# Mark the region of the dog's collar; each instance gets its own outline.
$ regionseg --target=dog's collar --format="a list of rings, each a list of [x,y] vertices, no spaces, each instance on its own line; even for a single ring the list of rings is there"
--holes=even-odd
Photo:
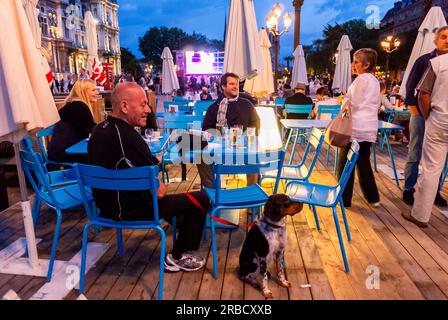
[[[278,221],[282,224],[277,224],[277,223],[272,221],[268,218],[264,216],[261,220],[263,222],[270,226],[270,227],[275,228],[283,228],[285,225],[284,219],[280,219],[282,220]]]

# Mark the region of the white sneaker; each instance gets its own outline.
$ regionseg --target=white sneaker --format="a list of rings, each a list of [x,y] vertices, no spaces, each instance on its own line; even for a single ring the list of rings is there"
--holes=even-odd
[[[378,202],[372,203],[371,205],[376,208],[380,207],[380,203],[381,204],[378,200]]]
[[[190,253],[184,253],[180,259],[175,259],[170,252],[166,257],[165,262],[165,270],[173,272],[176,272],[181,270],[189,272],[193,271],[197,271],[205,266],[205,259],[200,257],[195,256]]]

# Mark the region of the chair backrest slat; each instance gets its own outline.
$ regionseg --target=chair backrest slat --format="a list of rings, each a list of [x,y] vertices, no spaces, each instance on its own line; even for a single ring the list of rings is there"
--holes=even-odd
[[[47,142],[48,144],[48,139],[53,133],[54,129],[54,125],[53,125],[43,129],[39,130],[36,134],[37,139],[40,147],[42,156],[45,162],[46,163],[47,163],[49,159],[48,158],[46,146]]]
[[[357,141],[353,141],[351,145],[350,149],[347,155],[347,161],[344,168],[338,183],[337,189],[338,191],[343,190],[344,190],[349,178],[351,174],[354,169],[359,153],[359,149],[360,147],[358,142]],[[339,197],[341,196],[341,192],[338,192],[337,196]]]
[[[341,105],[318,105],[318,113],[317,118],[320,119],[321,115],[324,114],[329,114],[331,115],[331,119],[335,118],[340,112]]]
[[[178,112],[183,112],[190,111],[190,108],[188,104],[190,102],[186,100],[183,101],[164,101],[164,111],[167,112],[169,111],[169,106],[172,105],[176,105],[178,108]]]
[[[196,101],[195,105],[194,105],[193,109],[196,114],[202,114],[208,110],[208,108],[217,100],[205,100],[201,101]]]
[[[153,200],[154,220],[158,221],[159,219],[157,201],[157,190],[160,184],[158,178],[158,166],[153,166],[137,167],[117,170],[104,168],[99,166],[95,166],[82,164],[75,164],[74,169],[81,188],[83,191],[87,187],[96,189],[122,191],[141,190],[147,190],[151,192]],[[90,217],[93,213],[89,210],[88,200],[85,192],[81,192],[84,204]]]
[[[290,104],[286,104],[284,105],[285,109],[285,113],[288,115],[289,114],[307,114],[309,118],[313,108],[313,106],[312,104],[308,105],[302,105]]]
[[[202,124],[204,117],[203,115],[186,115],[179,114],[175,115],[170,115],[165,117],[164,122],[164,129],[187,129],[189,123],[193,123],[197,121],[198,121]]]
[[[214,186],[217,191],[215,194],[215,199],[216,203],[219,203],[221,185],[220,181],[223,174],[245,174],[264,173],[273,170],[277,170],[277,177],[274,189],[275,194],[277,191],[280,177],[283,165],[285,154],[285,150],[277,150],[277,151],[258,153],[250,157],[246,153],[243,157],[235,153],[227,153],[223,155],[222,162],[224,163],[216,163],[211,165],[212,173],[214,182]]]
[[[317,128],[313,128],[311,132],[309,140],[304,152],[301,163],[297,164],[299,168],[304,168],[306,171],[306,175],[302,175],[303,179],[307,179],[312,172],[317,161],[321,147],[322,147],[324,139],[324,135],[321,130]],[[308,156],[311,151],[311,147],[315,148],[314,149],[314,154],[308,166],[307,164]]]
[[[40,154],[32,151],[20,150],[20,156],[23,169],[32,187],[36,194],[38,194],[46,201],[50,204],[57,205],[58,203],[56,198],[50,185],[50,181],[49,174],[44,164]]]
[[[285,103],[286,99],[287,98],[275,98],[274,100],[274,104],[278,107],[283,107]]]

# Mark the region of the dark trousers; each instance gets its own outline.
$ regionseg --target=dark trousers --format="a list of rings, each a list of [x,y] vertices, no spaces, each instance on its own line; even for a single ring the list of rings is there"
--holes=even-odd
[[[371,165],[370,160],[371,146],[372,142],[359,142],[360,147],[359,154],[356,164],[356,170],[360,185],[364,196],[369,203],[375,203],[379,201],[379,195]],[[345,207],[350,207],[352,198],[354,182],[354,169],[348,181],[342,196],[343,202]],[[350,145],[344,148],[339,148],[339,154],[337,170],[337,178],[340,178],[347,160],[347,155],[350,149]]]
[[[184,252],[197,250],[199,248],[205,222],[206,214],[210,205],[210,200],[205,192],[198,191],[189,193],[196,199],[205,211],[203,211],[197,206],[184,194],[177,194],[167,195],[158,201],[159,217],[169,220],[175,216],[178,232],[175,244],[173,248],[172,253],[175,259],[179,259]],[[144,210],[140,210],[137,212],[127,213],[125,219],[128,220],[146,220],[152,218],[152,214]]]

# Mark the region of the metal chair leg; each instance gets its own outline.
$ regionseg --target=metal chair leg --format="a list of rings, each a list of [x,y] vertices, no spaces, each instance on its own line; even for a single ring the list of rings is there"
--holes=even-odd
[[[343,260],[346,272],[349,272],[349,268],[348,261],[347,261],[345,249],[341,233],[338,219],[337,214],[336,207],[332,207],[333,212],[333,216],[335,224],[339,242]]]

